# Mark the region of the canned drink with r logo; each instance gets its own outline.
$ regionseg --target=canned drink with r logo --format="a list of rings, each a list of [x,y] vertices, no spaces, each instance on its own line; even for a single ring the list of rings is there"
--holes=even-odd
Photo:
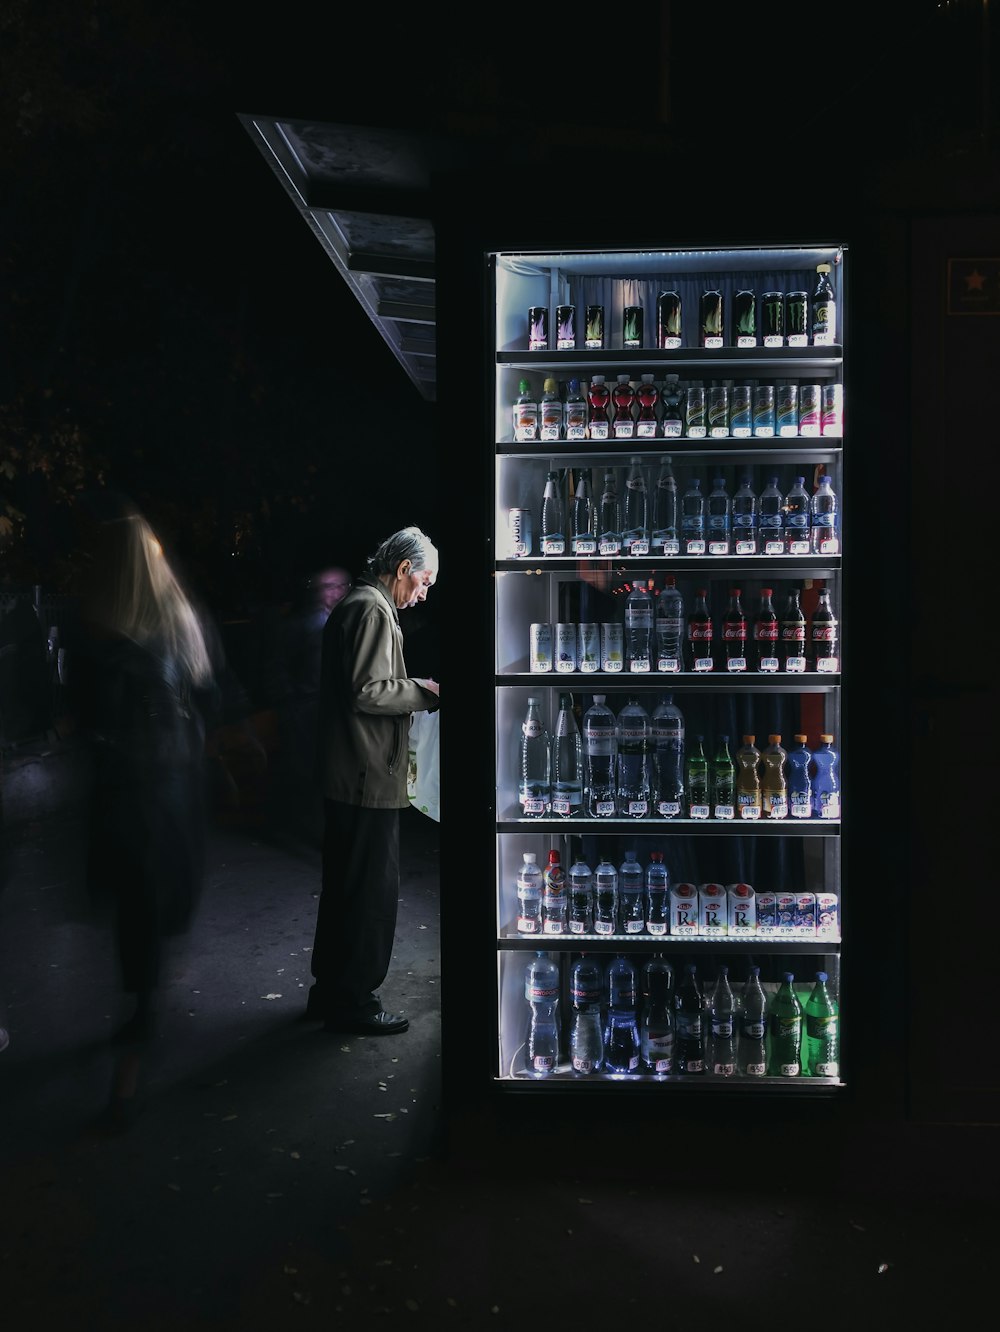
[[[528,315],[529,338],[528,340],[529,350],[548,350],[548,307],[534,306],[529,308]]]
[[[529,653],[529,671],[535,673],[551,672],[553,666],[552,647],[552,634],[551,623],[531,623],[530,628]]]
[[[524,508],[511,508],[508,513],[508,528],[511,557],[521,557],[530,555],[532,551],[532,523],[531,510]]]

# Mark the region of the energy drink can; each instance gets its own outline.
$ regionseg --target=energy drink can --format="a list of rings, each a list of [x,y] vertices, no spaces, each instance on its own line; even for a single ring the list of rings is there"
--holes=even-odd
[[[528,309],[529,350],[548,350],[548,307],[534,306]]]
[[[705,438],[707,434],[705,388],[700,385],[690,385],[686,391],[685,398],[685,435],[690,438]]]
[[[736,347],[757,347],[756,295],[752,290],[743,289],[735,293],[733,300],[733,328]]]
[[[627,349],[638,349],[643,347],[643,310],[641,306],[625,306],[623,324],[623,346]]]
[[[821,435],[840,437],[843,432],[842,411],[843,387],[840,383],[823,384],[821,400]]]
[[[722,292],[716,289],[710,289],[702,294],[700,306],[700,323],[701,345],[706,348],[722,348],[724,339],[724,309]]]
[[[733,437],[742,438],[749,438],[752,433],[752,393],[749,385],[734,385],[731,392],[730,413],[730,432]]]
[[[556,310],[557,322],[557,350],[571,350],[576,348],[576,308],[572,305],[559,305]]]
[[[553,666],[552,649],[552,634],[551,623],[532,623],[530,627],[529,654],[529,670],[533,673],[541,673],[550,672]]]
[[[681,317],[682,313],[681,297],[678,292],[674,290],[661,291],[657,298],[657,344],[660,349],[675,349],[681,347],[682,335]]]
[[[808,297],[805,291],[789,292],[786,297],[786,338],[788,347],[808,346],[809,331],[808,324]]]
[[[768,438],[774,437],[775,432],[775,394],[773,385],[759,384],[754,388],[753,407],[753,437]]]
[[[601,659],[601,670],[606,673],[619,673],[623,670],[624,656],[624,641],[623,624],[615,622],[605,622],[600,625]]]
[[[577,653],[578,633],[576,624],[561,622],[556,624],[555,651],[555,668],[557,673],[566,673],[575,672],[577,668]]]
[[[579,670],[584,673],[596,673],[601,667],[600,653],[600,631],[597,623],[580,623],[578,637],[577,661]]]
[[[511,557],[521,557],[530,555],[532,551],[532,517],[530,509],[522,508],[511,508],[508,513],[509,548]]]
[[[603,349],[605,340],[604,325],[604,307],[600,305],[591,305],[586,308],[585,343],[586,349]]]
[[[780,347],[784,346],[784,294],[779,291],[768,291],[763,294],[761,306],[761,321],[763,344],[764,348]]]
[[[821,435],[821,386],[817,384],[804,384],[800,386],[799,399],[799,413],[798,432],[800,436],[815,437]]]
[[[775,416],[776,432],[779,437],[790,437],[798,435],[798,384],[785,384],[777,386],[775,396]]]

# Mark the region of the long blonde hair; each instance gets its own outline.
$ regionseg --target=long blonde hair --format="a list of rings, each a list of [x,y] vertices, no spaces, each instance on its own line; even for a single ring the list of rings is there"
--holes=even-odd
[[[101,523],[97,533],[91,591],[87,601],[92,617],[108,629],[147,647],[152,645],[170,655],[195,685],[207,685],[213,676],[213,666],[200,618],[170,565],[161,544],[146,518],[134,511]]]

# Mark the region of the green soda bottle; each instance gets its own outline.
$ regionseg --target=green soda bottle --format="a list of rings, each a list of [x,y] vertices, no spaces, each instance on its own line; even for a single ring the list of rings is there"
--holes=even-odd
[[[793,985],[794,977],[793,973],[784,973],[783,980],[773,1000],[769,1015],[770,1050],[768,1064],[768,1075],[778,1077],[798,1077],[801,1072],[803,1010]]]
[[[805,1005],[805,1027],[802,1064],[804,1075],[814,1077],[837,1077],[839,1073],[839,1008],[828,987],[828,973],[819,970],[816,974],[814,986]]]

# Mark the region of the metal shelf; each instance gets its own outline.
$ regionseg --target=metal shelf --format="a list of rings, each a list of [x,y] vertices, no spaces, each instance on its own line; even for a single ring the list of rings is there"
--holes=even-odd
[[[496,686],[516,686],[547,687],[590,692],[591,686],[603,693],[619,690],[630,691],[648,686],[660,690],[668,689],[680,693],[705,690],[728,690],[751,693],[825,694],[834,692],[840,685],[841,675],[820,675],[816,673],[764,675],[753,672],[728,674],[723,672],[700,674],[689,672],[673,674],[655,672],[636,674],[627,673],[577,672],[546,672],[502,674],[495,677]]]
[[[841,820],[802,819],[758,820],[752,821],[679,818],[675,819],[653,818],[634,819],[622,816],[600,819],[516,818],[500,818],[496,820],[496,832],[501,833],[516,833],[537,832],[547,834],[565,834],[641,832],[665,833],[676,829],[678,835],[714,836],[791,837],[839,837]]]
[[[620,367],[663,367],[668,374],[679,367],[715,372],[728,367],[746,372],[750,368],[785,369],[798,375],[804,370],[836,370],[843,363],[843,347],[838,344],[829,347],[739,348],[679,348],[675,350],[652,348],[630,349],[588,349],[527,351],[523,350],[503,350],[496,353],[497,366],[525,369],[569,370],[577,366],[587,368]]]
[[[644,556],[614,559],[598,556],[588,557],[532,556],[497,559],[495,566],[498,572],[522,573],[532,576],[546,574],[578,574],[581,569],[626,577],[639,570],[704,573],[707,578],[717,574],[731,577],[740,573],[773,572],[784,578],[812,578],[830,576],[841,571],[842,557],[829,555],[787,556],[762,555],[754,556],[672,556],[662,557]]]
[[[496,442],[496,456],[506,459],[545,462],[554,465],[624,465],[629,457],[647,454],[657,459],[667,453],[679,466],[689,460],[710,459],[750,465],[774,461],[790,461],[785,455],[791,453],[807,463],[834,463],[842,452],[843,436],[800,436],[765,439],[728,436],[702,440],[682,438],[659,437],[596,442],[574,440],[536,441],[527,444],[505,440]]]
[[[625,949],[641,952],[677,952],[703,954],[724,951],[737,955],[767,954],[806,954],[823,955],[840,953],[841,937],[819,939],[815,935],[795,937],[761,935],[734,937],[676,936],[624,935],[523,935],[513,931],[501,932],[497,942],[498,951],[559,951],[619,954]]]

